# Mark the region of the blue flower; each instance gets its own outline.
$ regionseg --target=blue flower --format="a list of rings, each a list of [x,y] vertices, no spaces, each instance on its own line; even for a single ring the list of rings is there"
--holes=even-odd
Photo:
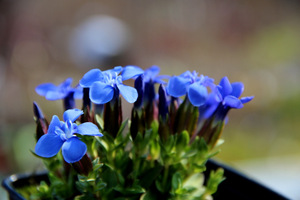
[[[154,83],[165,84],[165,80],[164,82],[163,79],[167,79],[171,76],[165,75],[158,75],[160,71],[160,69],[158,66],[154,65],[144,70],[136,66],[127,66],[125,67],[123,73],[122,71],[122,76],[126,75],[129,72],[127,72],[129,69],[134,70],[132,69],[137,70],[140,72],[138,75],[142,75],[143,77],[143,82],[145,83],[150,82]],[[135,78],[137,77],[133,77],[131,78]]]
[[[66,98],[70,93],[73,93],[75,98],[80,99],[81,99],[83,95],[82,88],[79,86],[78,86],[74,88],[71,87],[72,82],[72,78],[67,78],[65,81],[58,86],[55,86],[55,85],[51,83],[47,83],[41,84],[38,86],[35,89],[38,94],[45,97],[48,100],[57,100]]]
[[[144,82],[148,82],[152,81],[154,83],[165,84],[165,81],[161,80],[163,79],[167,79],[171,77],[167,75],[158,75],[160,71],[160,68],[159,67],[154,65],[155,66],[152,66],[144,71]]]
[[[90,122],[83,123],[78,125],[74,122],[79,116],[83,114],[83,111],[76,109],[70,109],[65,111],[63,116],[64,122],[59,120],[59,119],[55,114],[53,117],[48,129],[48,132],[39,139],[35,147],[36,154],[42,157],[49,158],[55,156],[61,148],[63,157],[66,162],[71,163],[77,162],[86,154],[87,148],[86,144],[79,139],[75,134],[94,136],[103,136],[99,131],[96,125]]]
[[[202,127],[193,135],[192,140],[194,140],[196,136],[203,137],[209,146],[213,147],[216,143],[222,132],[222,128],[226,120],[227,115],[230,109],[235,108],[233,109],[238,109],[242,108],[244,104],[250,101],[255,97],[252,96],[239,98],[244,90],[244,85],[240,82],[230,83],[227,77],[223,77],[220,82],[218,86],[210,93],[206,102],[206,103],[199,107],[199,113],[200,113],[198,122],[198,127]]]
[[[240,82],[230,83],[227,77],[223,77],[220,82],[217,88],[220,94],[222,105],[225,107],[239,109],[243,107],[243,103],[244,104],[250,101],[254,98],[253,96],[247,97],[243,97],[239,99],[244,90],[244,86],[242,82]]]
[[[213,90],[215,87],[214,83],[213,85],[214,80],[206,76],[200,75],[199,77],[198,75],[195,71],[191,72],[187,71],[179,76],[175,76],[171,77],[168,83],[167,87],[167,91],[170,96],[178,98],[179,97],[187,94],[188,98],[193,105],[195,106],[199,106],[203,105],[206,101],[208,96],[208,92],[207,87],[209,87]]]
[[[227,77],[223,77],[220,82],[218,86],[216,88],[209,96],[205,104],[200,107],[199,106],[200,114],[200,118],[202,118],[206,119],[210,117],[215,113],[217,120],[224,120],[228,112],[231,108],[238,109],[242,108],[244,104],[250,101],[255,97],[252,96],[239,98],[243,92],[244,90],[244,85],[242,82],[238,82],[230,83],[230,82]]]
[[[134,77],[142,73],[139,69],[133,66],[130,68],[124,69],[119,66],[113,69],[104,71],[103,72],[99,69],[93,69],[86,73],[80,81],[80,85],[84,88],[90,88],[89,96],[92,102],[98,104],[104,104],[110,101],[117,95],[120,93],[130,104],[136,101],[138,96],[136,89],[130,86],[127,86],[122,83],[123,81]],[[122,76],[118,74],[123,70]]]

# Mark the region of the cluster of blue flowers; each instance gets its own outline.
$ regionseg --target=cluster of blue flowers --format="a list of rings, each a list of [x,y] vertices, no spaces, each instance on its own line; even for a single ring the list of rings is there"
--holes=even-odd
[[[41,84],[36,88],[36,92],[48,100],[53,100],[64,99],[65,110],[63,118],[65,120],[61,122],[57,116],[53,116],[52,120],[46,133],[40,137],[36,145],[35,150],[36,154],[42,157],[54,157],[62,148],[62,154],[66,162],[71,163],[77,162],[86,154],[87,150],[85,143],[80,140],[80,135],[96,136],[101,137],[103,135],[94,123],[82,120],[80,124],[74,122],[83,115],[83,111],[75,108],[74,98],[85,98],[83,90],[87,91],[88,99],[95,105],[111,105],[115,102],[118,102],[121,96],[130,103],[134,103],[133,113],[131,119],[131,132],[133,139],[136,134],[132,133],[148,127],[146,121],[161,120],[171,129],[175,122],[176,124],[175,114],[185,115],[189,114],[179,110],[179,107],[184,104],[194,107],[192,112],[197,113],[197,117],[196,124],[202,127],[192,128],[191,136],[201,136],[205,137],[205,134],[213,134],[214,127],[207,128],[207,126],[213,126],[219,122],[223,122],[229,110],[233,108],[238,109],[242,108],[244,104],[252,100],[253,96],[240,98],[245,86],[240,82],[230,83],[227,77],[222,78],[217,86],[212,78],[193,72],[187,71],[178,76],[163,76],[159,75],[160,70],[158,66],[153,66],[148,69],[144,70],[136,66],[131,66],[121,67],[119,66],[109,70],[103,71],[99,69],[92,69],[84,75],[75,88],[71,87],[72,80],[70,77],[58,86],[49,83]],[[123,82],[129,79],[135,79],[135,87],[127,86]],[[101,116],[109,116],[120,117],[121,113],[114,115],[110,113]],[[155,91],[155,84],[159,84],[159,89],[157,93]],[[174,129],[173,134],[177,133],[180,129]],[[105,127],[103,131],[110,132]],[[111,112],[116,112],[112,108]],[[110,111],[107,107],[106,112]]]

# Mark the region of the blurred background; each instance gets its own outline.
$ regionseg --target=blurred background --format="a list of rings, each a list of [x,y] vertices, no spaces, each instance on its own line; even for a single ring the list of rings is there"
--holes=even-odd
[[[161,66],[161,74],[171,74],[178,75],[187,70],[196,70],[215,79],[216,83],[224,76],[228,76],[232,82],[241,81],[245,84],[244,96],[254,95],[255,99],[240,110],[232,110],[229,115],[229,121],[223,133],[224,143],[217,158],[292,199],[300,199],[299,183],[300,179],[300,136],[299,132],[300,108],[300,0],[224,1],[182,1],[178,0],[154,1],[129,0],[125,1],[84,1],[80,0],[66,1],[0,0],[0,166],[0,179],[12,173],[31,172],[43,166],[30,152],[35,146],[34,138],[35,124],[33,120],[32,102],[36,101],[49,119],[54,114],[62,116],[62,101],[49,102],[35,93],[35,87],[39,84],[47,82],[58,84],[72,76],[75,85],[88,70],[97,67],[104,70],[117,65],[125,66],[129,64],[145,68],[155,65]],[[0,197],[5,197],[5,192],[1,187]]]

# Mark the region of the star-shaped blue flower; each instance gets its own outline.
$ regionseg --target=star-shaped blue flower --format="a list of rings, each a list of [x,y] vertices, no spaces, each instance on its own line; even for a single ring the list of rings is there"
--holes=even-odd
[[[78,86],[74,88],[71,86],[72,82],[72,78],[67,78],[65,81],[58,86],[53,85],[55,84],[49,83],[44,83],[37,86],[35,90],[39,95],[43,96],[48,100],[57,100],[66,98],[70,93],[74,93],[74,98],[81,99],[83,95],[82,87]]]
[[[208,118],[217,110],[217,114],[219,118],[223,118],[225,117],[227,113],[231,108],[238,109],[242,108],[244,104],[250,101],[255,97],[252,96],[239,98],[243,92],[244,90],[244,85],[242,82],[238,82],[230,83],[229,79],[227,77],[223,77],[220,82],[219,84],[212,93],[210,93],[205,104],[199,107],[200,113],[200,117],[207,118]]]
[[[113,69],[104,71],[103,72],[99,69],[93,69],[86,73],[80,81],[80,85],[85,88],[90,88],[89,96],[92,102],[98,104],[104,104],[112,100],[116,94],[121,94],[124,98],[126,100],[130,103],[136,102],[138,95],[136,89],[130,86],[127,86],[122,83],[123,81],[134,77],[138,75],[144,73],[138,69],[132,66],[131,68],[124,69],[119,66]],[[123,70],[122,75],[118,74]]]
[[[244,90],[244,86],[242,82],[238,82],[230,83],[229,79],[227,77],[223,77],[220,82],[217,88],[220,94],[219,96],[221,97],[220,100],[221,101],[223,106],[226,107],[238,109],[242,108],[244,104],[250,101],[254,98],[253,96],[238,98],[240,97]]]
[[[197,72],[193,71],[194,72],[187,71],[179,76],[175,76],[171,77],[168,83],[167,87],[167,91],[169,95],[177,98],[179,97],[187,94],[188,97],[191,103],[195,106],[199,106],[203,105],[206,101],[208,96],[208,92],[207,87],[210,87],[212,90],[215,86],[213,83],[214,80],[206,76],[200,75],[199,77]]]
[[[128,72],[135,70],[138,70],[139,74],[137,75],[142,75],[143,77],[143,82],[145,83],[149,82],[161,84],[165,84],[165,80],[164,82],[163,79],[167,79],[171,77],[167,75],[159,75],[160,69],[158,66],[154,65],[144,70],[136,66],[127,66],[125,67],[123,73],[122,71],[122,76],[128,76],[129,74]],[[137,78],[135,77],[130,77],[133,78]]]
[[[54,115],[48,129],[48,132],[39,139],[35,147],[36,154],[42,157],[49,158],[55,156],[61,148],[63,157],[66,162],[71,163],[77,162],[86,154],[87,148],[86,144],[79,139],[75,134],[85,135],[92,136],[103,136],[99,131],[97,126],[90,122],[83,123],[78,125],[74,122],[79,116],[83,114],[83,111],[76,109],[70,109],[65,111],[63,117],[65,121],[60,121],[58,117]]]

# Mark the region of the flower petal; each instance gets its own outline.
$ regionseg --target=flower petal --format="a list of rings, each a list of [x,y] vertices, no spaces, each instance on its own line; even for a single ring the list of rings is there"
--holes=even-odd
[[[62,88],[67,88],[71,86],[72,82],[72,78],[68,78],[57,87]]]
[[[85,143],[81,141],[80,140],[79,138],[75,137],[70,137],[62,146],[62,154],[66,162],[71,163],[78,162],[85,154],[87,150],[87,147]]]
[[[61,128],[61,123],[59,119],[55,114],[52,118],[52,119],[48,128],[48,132],[46,133],[51,134],[55,134],[55,132],[56,128],[54,127],[58,127]]]
[[[53,85],[55,84],[49,83],[43,83],[45,84],[41,84],[35,88],[35,90],[37,93],[38,94],[42,96],[46,96],[47,92],[52,91],[56,91],[58,90],[57,86]]]
[[[94,82],[103,80],[104,77],[102,72],[100,71],[102,70],[97,69],[93,69],[89,71],[88,71],[82,78],[79,83],[80,83],[80,86],[84,88],[89,87],[91,87]]]
[[[123,84],[118,84],[117,86],[121,94],[124,98],[124,99],[130,103],[134,103],[137,99],[138,98],[138,94],[136,89],[130,86],[127,86]]]
[[[70,110],[66,110],[63,115],[63,118],[66,123],[68,121],[71,120],[71,122],[74,122],[77,118],[83,114],[83,111],[79,109],[68,109]]]
[[[73,89],[74,93],[74,98],[77,99],[82,99],[83,97],[83,89],[79,84],[77,87]]]
[[[58,90],[56,91],[48,91],[45,96],[46,99],[52,101],[62,99],[64,99],[68,94],[67,92],[63,92],[63,91]]]
[[[223,77],[220,82],[219,85],[221,86],[220,90],[221,88],[220,92],[222,95],[224,97],[230,94],[231,94],[232,90],[232,87],[230,83],[228,78],[227,77]]]
[[[218,104],[212,104],[210,105],[209,105],[205,108],[203,112],[204,112],[202,116],[204,116],[202,117],[206,119],[210,117],[211,117],[218,107]]]
[[[196,76],[191,72],[189,70],[187,71],[186,71],[178,76],[180,76],[180,77],[188,79],[191,79]],[[196,75],[197,77],[197,74]]]
[[[240,99],[243,104],[250,102],[254,97],[255,96],[250,96],[248,97],[243,97]]]
[[[90,98],[93,103],[100,104],[104,104],[112,100],[112,99],[114,95],[114,88],[111,86],[106,84],[99,81],[98,81],[93,84],[92,85],[90,89]]]
[[[83,135],[95,136],[99,136],[102,137],[103,135],[104,134],[100,133],[98,127],[94,124],[90,122],[86,122],[84,123],[83,123],[77,126],[77,130],[76,133]]]
[[[153,80],[154,83],[162,84],[166,84],[166,82],[161,79],[170,79],[170,76],[168,75],[160,75],[153,78]]]
[[[61,138],[60,135],[54,134],[45,134],[39,139],[35,147],[35,150],[36,154],[42,157],[46,157],[47,158],[55,156],[59,151],[64,142]]]
[[[175,77],[171,77],[169,81],[167,86],[167,90],[168,94],[174,97],[179,97],[186,94],[187,90],[187,86],[190,84],[190,80],[177,76],[173,76]]]
[[[151,68],[146,69],[144,73],[146,83],[147,82],[151,81],[150,80],[154,81],[155,77],[159,74],[160,70],[160,68],[159,67],[154,65],[154,66],[149,67]]]
[[[243,105],[240,99],[237,98],[233,96],[229,95],[225,97],[223,101],[223,105],[226,106],[231,107],[229,108],[234,108],[239,109],[243,107]]]
[[[133,78],[137,78],[135,77],[144,73],[144,70],[136,66],[128,65],[130,66],[126,66],[123,70],[122,75],[122,80],[127,80]]]
[[[240,97],[244,90],[244,84],[241,82],[236,82],[231,84],[232,88],[232,91],[230,95],[234,96],[238,98]]]
[[[151,73],[153,77],[157,76],[159,74],[160,70],[160,68],[158,66],[154,65],[150,67],[146,70],[148,73]]]
[[[196,82],[189,86],[188,91],[188,97],[191,103],[195,106],[200,106],[204,104],[205,103],[208,96],[208,93],[207,88],[200,84]]]
[[[113,79],[117,77],[120,72],[122,71],[123,67],[121,66],[117,66],[112,69],[106,70],[102,73],[111,74]]]

